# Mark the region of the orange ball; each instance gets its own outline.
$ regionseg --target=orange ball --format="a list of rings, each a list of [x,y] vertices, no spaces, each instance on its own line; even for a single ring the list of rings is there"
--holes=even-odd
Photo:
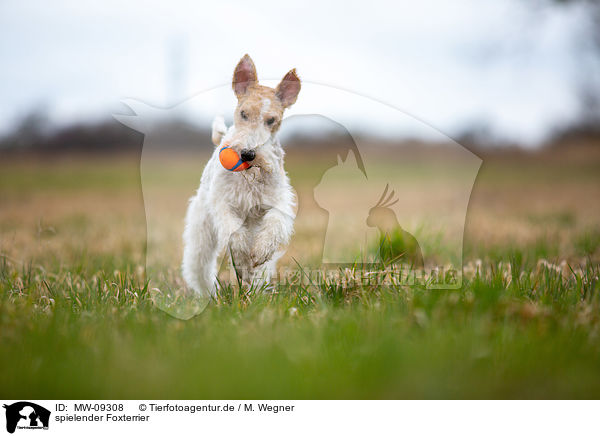
[[[219,159],[221,163],[224,168],[230,171],[242,171],[248,169],[251,165],[247,162],[242,161],[238,154],[232,149],[227,145],[220,150],[219,155]]]

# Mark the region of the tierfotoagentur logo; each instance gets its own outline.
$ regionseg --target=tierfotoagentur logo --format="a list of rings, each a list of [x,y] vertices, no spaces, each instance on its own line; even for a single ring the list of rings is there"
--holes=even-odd
[[[482,160],[462,146],[425,123],[389,105],[359,94],[320,84],[302,82],[302,89],[296,102],[282,120],[279,135],[285,154],[285,168],[298,200],[292,239],[278,262],[268,292],[282,283],[302,283],[314,287],[327,280],[336,280],[343,286],[417,286],[427,289],[459,289],[462,285],[463,235],[470,195]],[[171,108],[160,109],[132,99],[123,101],[134,112],[127,115],[114,115],[116,119],[145,135],[140,165],[141,180],[147,224],[146,272],[153,301],[159,308],[180,319],[188,319],[204,310],[212,297],[208,291],[198,294],[187,288],[181,277],[183,223],[188,200],[197,189],[202,171],[215,147],[208,137],[185,139],[194,146],[189,147],[185,165],[193,167],[189,173],[172,159],[171,141],[166,141],[161,130],[165,120],[185,119],[185,114],[202,112],[207,118],[220,114],[230,114],[235,106],[231,85],[227,84],[198,94]],[[322,101],[337,101],[339,107],[358,107],[380,123],[371,127],[379,136],[366,136],[358,125],[347,121],[343,113],[322,105]],[[244,274],[234,267],[225,249],[219,261],[218,283],[240,283]],[[389,125],[398,130],[416,133],[415,137],[431,138],[427,146],[414,140],[399,146],[385,136]],[[157,169],[171,176],[157,178]],[[236,176],[250,177],[241,170]],[[277,81],[263,81],[270,86]]]
[[[48,430],[50,417],[51,412],[45,408],[35,403],[25,401],[21,401],[8,405],[4,404],[6,419],[6,430],[10,433],[14,433],[16,429],[23,430],[32,430],[41,429]]]

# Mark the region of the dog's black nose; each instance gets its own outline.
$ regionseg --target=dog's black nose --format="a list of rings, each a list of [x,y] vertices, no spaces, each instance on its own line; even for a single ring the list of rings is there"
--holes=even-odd
[[[245,162],[248,162],[254,160],[256,156],[256,154],[254,150],[245,149],[241,151],[241,160]]]

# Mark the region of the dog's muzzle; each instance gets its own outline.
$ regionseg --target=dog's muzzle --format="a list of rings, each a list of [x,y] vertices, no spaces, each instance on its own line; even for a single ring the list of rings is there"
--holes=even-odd
[[[241,160],[244,162],[249,162],[254,160],[256,156],[256,152],[253,150],[247,149],[243,149],[240,154]]]

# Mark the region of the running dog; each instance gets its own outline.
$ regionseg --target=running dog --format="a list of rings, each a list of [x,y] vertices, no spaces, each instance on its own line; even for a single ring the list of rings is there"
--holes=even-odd
[[[283,254],[292,234],[295,215],[296,199],[284,167],[284,152],[277,136],[285,109],[295,103],[302,86],[294,68],[288,72],[275,89],[259,85],[254,64],[250,56],[246,55],[239,62],[234,71],[232,86],[238,102],[234,115],[234,124],[227,128],[222,117],[216,117],[213,123],[212,140],[216,147],[203,172],[198,190],[191,199],[187,212],[183,237],[184,247],[182,273],[187,285],[200,295],[216,295],[217,265],[219,256],[227,250],[230,254],[236,270],[244,282],[262,285],[269,282],[275,270],[277,261]],[[223,147],[229,147],[237,152],[243,162],[247,162],[251,166],[243,171],[231,171],[222,166],[218,155]]]

